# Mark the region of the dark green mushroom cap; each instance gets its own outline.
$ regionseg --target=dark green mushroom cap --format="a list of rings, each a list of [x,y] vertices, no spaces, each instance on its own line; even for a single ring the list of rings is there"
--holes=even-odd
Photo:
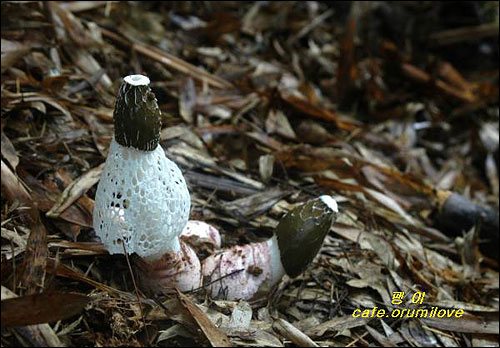
[[[133,148],[144,151],[152,151],[157,147],[160,137],[161,122],[160,117],[161,113],[158,106],[156,98],[149,86],[149,78],[142,75],[130,75],[125,77],[119,91],[114,111],[115,139],[120,145]]]
[[[335,200],[329,196],[321,196],[321,197],[311,200],[295,208],[281,219],[275,231],[280,251],[281,261],[286,272],[291,277],[295,277],[304,271],[316,255],[320,249],[333,221],[336,217],[338,210]]]

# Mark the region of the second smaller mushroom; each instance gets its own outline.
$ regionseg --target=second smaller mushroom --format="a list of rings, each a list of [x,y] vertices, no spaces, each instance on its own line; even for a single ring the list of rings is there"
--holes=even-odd
[[[338,213],[338,207],[336,201],[330,196],[325,195],[299,205],[281,219],[272,238],[263,242],[231,247],[211,255],[202,262],[202,274],[204,278],[204,285],[212,297],[230,300],[255,298],[265,294],[280,281],[285,274],[295,278],[304,271],[318,253],[329,230]]]

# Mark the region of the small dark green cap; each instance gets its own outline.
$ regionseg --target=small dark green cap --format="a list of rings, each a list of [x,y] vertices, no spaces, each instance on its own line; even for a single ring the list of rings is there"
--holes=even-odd
[[[281,261],[286,272],[291,277],[295,277],[304,271],[318,253],[329,230],[338,212],[336,202],[329,196],[322,196],[298,206],[284,216],[280,221],[275,231],[280,251]]]
[[[146,151],[153,151],[158,145],[160,137],[161,123],[160,117],[161,113],[158,106],[156,98],[149,86],[150,81],[149,78],[143,75],[130,75],[125,78],[120,88],[116,102],[114,113],[115,139],[120,145]]]

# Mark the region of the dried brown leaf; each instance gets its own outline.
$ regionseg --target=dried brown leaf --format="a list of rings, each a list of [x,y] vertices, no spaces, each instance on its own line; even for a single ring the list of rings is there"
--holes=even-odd
[[[45,272],[48,254],[47,239],[47,231],[40,218],[38,209],[32,207],[31,216],[32,216],[31,231],[28,238],[24,258],[24,262],[25,270],[23,276],[23,284],[27,294],[33,294],[39,292],[44,289]]]
[[[348,131],[353,131],[358,127],[355,123],[343,120],[341,120],[335,112],[325,109],[313,104],[305,99],[290,94],[282,93],[281,96],[282,99],[291,105],[297,110],[309,116],[325,120],[332,122],[340,129]]]
[[[16,199],[23,201],[31,201],[31,196],[21,183],[21,182],[18,178],[2,160],[1,163],[1,177],[2,195],[4,192],[8,200],[12,201]]]
[[[1,135],[1,153],[3,157],[7,160],[15,172],[17,166],[19,162],[19,158],[13,145],[9,139],[2,130]]]
[[[9,326],[14,326],[29,325],[53,322],[61,320],[67,319],[81,312],[90,299],[88,296],[76,293],[56,292],[35,294],[10,299],[2,300],[2,306],[1,315],[2,325]]]
[[[197,98],[196,91],[193,79],[189,77],[181,79],[179,85],[179,112],[185,122],[189,124],[193,124],[193,117],[196,105],[196,100]]]
[[[328,332],[340,332],[349,329],[365,325],[372,319],[370,318],[355,318],[351,315],[345,315],[347,316],[339,317],[335,318],[322,323],[317,326],[310,329],[305,332],[305,334],[314,339],[320,337],[324,335]]]
[[[214,347],[230,347],[232,346],[231,342],[225,333],[220,330],[208,317],[203,311],[199,309],[195,303],[185,295],[178,291],[178,295],[179,299],[183,305],[190,313],[204,334],[205,336]]]
[[[22,336],[27,338],[34,346],[43,346],[58,347],[62,347],[63,345],[59,338],[54,331],[50,325],[46,324],[40,324],[36,325],[32,325],[28,326],[18,327],[16,329]],[[15,293],[10,290],[2,285],[1,288],[1,293],[2,305],[4,300],[16,298],[18,297]],[[2,307],[2,319],[3,317],[3,305]]]
[[[442,330],[446,330],[454,332],[476,333],[489,334],[499,334],[499,323],[498,318],[494,320],[466,314],[462,317],[458,318],[453,317],[451,318],[425,318],[421,321],[428,326]]]
[[[98,182],[102,171],[104,167],[105,163],[102,164],[90,170],[83,175],[76,179],[69,185],[65,189],[59,197],[54,205],[46,214],[49,217],[56,218],[74,202],[80,198],[85,192]]]
[[[18,42],[6,40],[2,38],[1,41],[1,69],[2,75],[5,71],[5,70],[12,66],[19,61],[22,56],[29,52],[30,48],[23,44]]]

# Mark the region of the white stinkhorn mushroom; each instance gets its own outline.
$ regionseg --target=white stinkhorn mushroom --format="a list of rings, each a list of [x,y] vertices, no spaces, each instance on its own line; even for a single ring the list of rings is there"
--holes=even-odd
[[[285,273],[291,277],[295,277],[302,273],[317,254],[338,212],[337,202],[330,196],[325,195],[300,205],[284,216],[280,221],[272,238],[265,242],[248,244],[243,246],[236,246],[211,256],[204,260],[202,264],[202,273],[212,297],[232,300],[253,298],[265,293],[281,280]]]
[[[115,136],[111,143],[105,166],[97,190],[93,218],[94,227],[98,236],[111,254],[122,253],[136,253],[141,257],[139,277],[147,282],[152,278],[161,279],[182,290],[189,290],[199,286],[200,264],[195,252],[191,248],[180,241],[179,237],[188,220],[190,207],[190,196],[183,176],[177,165],[166,157],[162,147],[158,146],[161,126],[160,113],[155,96],[150,90],[148,77],[141,75],[131,75],[125,77],[118,94],[114,112]]]

